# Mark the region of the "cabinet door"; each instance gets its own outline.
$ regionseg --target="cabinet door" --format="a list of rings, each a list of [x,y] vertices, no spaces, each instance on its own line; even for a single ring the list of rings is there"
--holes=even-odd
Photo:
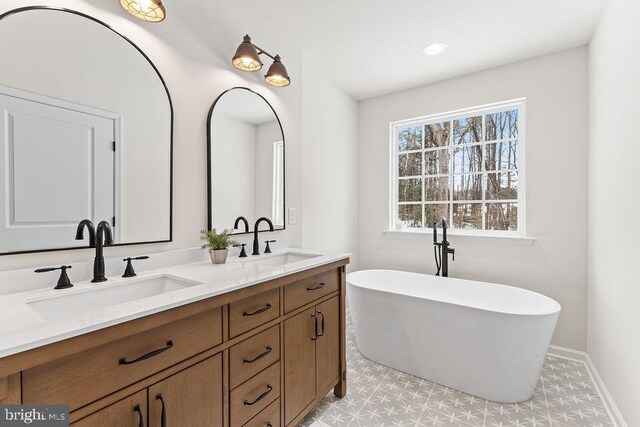
[[[21,381],[20,374],[18,373],[0,379],[0,405],[13,404],[21,404]]]
[[[316,306],[316,314],[318,318],[319,326],[319,337],[316,342],[316,374],[317,394],[325,393],[327,389],[333,386],[340,375],[340,314],[339,297],[336,296]]]
[[[284,353],[285,375],[285,425],[289,424],[303,409],[313,401],[316,395],[315,374],[315,342],[315,309],[311,308],[285,321],[284,326]]]
[[[148,427],[146,416],[147,412],[147,391],[143,390],[111,405],[72,424],[75,427],[98,427],[102,426],[133,427]]]
[[[218,354],[170,377],[150,387],[148,395],[149,403],[149,427],[179,427],[183,426],[196,427],[222,426],[223,412],[222,355]]]

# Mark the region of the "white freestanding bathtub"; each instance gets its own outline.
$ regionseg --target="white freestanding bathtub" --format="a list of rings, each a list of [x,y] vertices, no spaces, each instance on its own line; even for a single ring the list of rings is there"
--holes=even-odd
[[[347,290],[357,347],[364,356],[383,365],[492,401],[513,403],[528,400],[533,394],[561,308],[557,302],[543,295],[515,287],[392,270],[366,270],[347,274]]]

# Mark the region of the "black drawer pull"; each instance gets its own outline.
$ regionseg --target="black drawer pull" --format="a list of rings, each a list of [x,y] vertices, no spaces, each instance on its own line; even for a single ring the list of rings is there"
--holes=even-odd
[[[312,341],[314,341],[318,339],[319,338],[318,329],[318,319],[316,315],[315,314],[311,314],[311,316],[314,320],[314,337],[311,338]]]
[[[243,359],[243,363],[247,364],[256,362],[257,361],[263,358],[269,354],[270,352],[271,354],[272,348],[269,346],[267,346],[265,351],[258,355],[252,359]]]
[[[321,323],[321,329],[322,331],[319,335],[318,333],[318,337],[321,337],[325,335],[325,317],[323,313],[322,312],[318,312],[318,314],[322,316]]]
[[[273,427],[271,422],[268,422],[266,425],[266,427]]]
[[[272,306],[271,304],[267,303],[265,306],[251,313],[243,312],[243,316],[245,317],[257,315],[265,312],[271,308]]]
[[[314,287],[310,288],[307,288],[307,291],[313,291],[321,289],[325,287],[326,286],[324,282],[323,282],[318,285]]]
[[[139,405],[135,405],[133,409],[134,411],[134,412],[138,413],[139,417],[139,427],[144,427],[144,422],[143,415],[141,409]]]
[[[170,340],[171,341],[167,341],[166,347],[152,351],[137,358],[131,361],[127,361],[124,357],[119,360],[119,365],[127,365],[132,364],[151,358],[160,354],[172,348],[174,343]]]
[[[250,402],[246,400],[244,401],[244,405],[251,406],[257,403],[267,396],[269,394],[270,394],[273,389],[273,388],[270,384],[268,385],[267,386],[267,391],[266,391],[256,398],[254,401]]]
[[[166,409],[165,402],[161,393],[156,395],[156,400],[160,400],[162,405],[161,412],[161,427],[167,427],[166,414]]]

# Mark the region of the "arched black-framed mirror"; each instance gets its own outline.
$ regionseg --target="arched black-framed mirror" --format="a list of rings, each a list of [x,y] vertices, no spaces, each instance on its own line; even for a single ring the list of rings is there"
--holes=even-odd
[[[0,15],[0,56],[0,104],[7,113],[1,120],[0,159],[0,255],[84,248],[87,243],[75,240],[75,228],[82,219],[89,219],[96,223],[105,219],[112,224],[115,246],[172,241],[173,104],[166,83],[151,59],[131,40],[96,18],[74,10],[47,6],[31,6],[12,10]]]
[[[252,225],[259,217],[268,217],[273,221],[275,231],[286,229],[285,210],[285,155],[286,149],[285,138],[280,118],[271,104],[260,94],[246,87],[234,87],[222,93],[214,102],[209,112],[207,124],[208,141],[207,148],[208,182],[208,227],[220,230],[232,229],[236,218],[244,215]],[[240,228],[233,234],[244,234],[246,229]]]

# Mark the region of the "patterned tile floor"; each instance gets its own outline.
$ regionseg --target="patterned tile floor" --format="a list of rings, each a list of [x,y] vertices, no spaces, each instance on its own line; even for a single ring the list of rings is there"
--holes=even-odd
[[[357,349],[349,316],[347,323],[348,392],[344,399],[336,398],[331,392],[300,425],[304,427],[350,426],[463,426],[504,427],[579,426],[584,427],[613,425],[591,380],[585,364],[552,356],[547,356],[533,399],[519,404],[504,404],[486,401],[378,364],[363,357]]]

